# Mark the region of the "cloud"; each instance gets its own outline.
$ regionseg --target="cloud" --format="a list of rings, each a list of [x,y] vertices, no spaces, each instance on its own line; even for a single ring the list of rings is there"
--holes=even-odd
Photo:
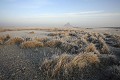
[[[35,14],[31,16],[33,17],[29,16],[25,16],[24,18],[35,18],[33,19],[37,18],[35,19],[44,18],[81,18],[79,17],[85,18],[89,16],[90,17],[109,17],[116,16],[120,16],[120,13],[110,12],[112,13],[108,12],[105,12],[101,10],[99,11],[92,11],[78,12],[74,12],[70,13],[72,12],[68,13],[58,13],[44,14]]]
[[[70,15],[79,15],[92,14],[97,14],[105,12],[102,10],[99,11],[87,11],[83,12],[71,13],[65,13],[63,14]]]

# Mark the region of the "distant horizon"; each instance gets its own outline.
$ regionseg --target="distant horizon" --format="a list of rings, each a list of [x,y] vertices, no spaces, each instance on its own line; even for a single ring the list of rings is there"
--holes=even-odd
[[[68,27],[70,27],[70,28],[113,28],[114,27],[114,28],[119,28],[120,26],[82,26],[82,25],[81,26],[78,26],[78,25],[73,25],[73,24],[70,24],[71,26],[65,26],[65,24],[62,25],[59,25],[59,26],[58,25],[55,25],[53,26],[53,25],[50,26],[50,25],[42,25],[40,26],[40,25],[0,25],[0,28],[7,28],[8,30],[9,28],[52,28],[53,27],[53,28],[66,28],[66,27],[68,28]],[[67,23],[66,23],[67,24]],[[72,27],[71,27],[72,26]]]

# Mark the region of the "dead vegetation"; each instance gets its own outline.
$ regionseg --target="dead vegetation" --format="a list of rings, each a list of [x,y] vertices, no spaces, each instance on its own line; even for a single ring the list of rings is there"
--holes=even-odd
[[[36,41],[45,43],[46,42],[50,40],[46,37],[47,38],[39,38],[35,37],[35,39]]]
[[[17,37],[10,39],[5,43],[9,45],[18,44],[22,43],[24,40],[22,38]]]
[[[61,41],[57,40],[52,40],[50,41],[49,41],[44,44],[46,48],[47,47],[58,47],[63,43]]]
[[[109,54],[110,52],[109,48],[105,41],[104,41],[102,37],[99,38],[100,51],[102,54]]]
[[[30,34],[34,34],[36,32],[32,31],[30,32],[28,33]]]
[[[66,54],[63,54],[54,59],[50,60],[45,60],[40,68],[42,71],[44,75],[45,76],[50,78],[48,79],[60,79],[58,80],[65,79],[70,79],[74,77],[76,79],[78,78],[79,79],[77,75],[82,76],[83,74],[84,78],[86,74],[87,75],[86,73],[81,73],[81,71],[86,70],[88,69],[85,69],[91,66],[94,66],[96,68],[100,62],[100,61],[97,55],[93,53],[81,53],[75,56],[70,55]],[[76,73],[78,74],[75,74]]]
[[[115,78],[119,78],[120,70],[119,71],[120,66],[119,59],[114,55],[113,54],[110,49],[110,46],[119,48],[120,44],[120,36],[116,35],[111,35],[107,33],[103,34],[105,35],[99,33],[93,32],[78,31],[72,30],[64,30],[54,29],[50,30],[50,29],[47,31],[53,32],[54,30],[54,33],[50,33],[49,32],[48,37],[42,38],[39,37],[31,38],[28,37],[24,39],[22,38],[15,37],[10,39],[10,38],[9,34],[8,36],[0,37],[0,44],[4,44],[5,42],[8,44],[19,44],[19,47],[24,49],[29,48],[32,50],[36,51],[40,50],[44,48],[47,49],[48,47],[51,51],[51,47],[53,49],[60,49],[60,53],[52,54],[47,53],[47,55],[51,55],[46,57],[48,58],[44,60],[45,57],[42,58],[43,64],[41,61],[42,65],[40,65],[40,71],[39,69],[38,73],[41,72],[41,74],[39,74],[37,74],[45,78],[41,80],[109,80],[111,75],[116,76],[111,79],[113,80],[120,80]],[[30,34],[34,34],[34,32],[30,32]],[[37,60],[36,57],[35,60]],[[35,48],[38,47],[40,48]],[[44,52],[43,53],[46,55]],[[38,63],[37,66],[38,68]]]
[[[85,51],[88,52],[94,52],[96,49],[95,45],[92,43],[91,43],[86,47]]]
[[[4,36],[0,36],[0,44],[4,44],[5,42],[11,38],[9,34],[8,34]]]
[[[22,43],[20,47],[23,48],[32,48],[39,47],[43,47],[43,43],[35,41],[26,41]]]

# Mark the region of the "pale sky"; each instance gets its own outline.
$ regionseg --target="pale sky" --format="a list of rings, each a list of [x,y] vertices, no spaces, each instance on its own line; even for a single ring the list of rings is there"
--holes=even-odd
[[[82,27],[120,27],[120,0],[0,0],[0,26],[49,26],[62,26],[68,22],[72,25]]]

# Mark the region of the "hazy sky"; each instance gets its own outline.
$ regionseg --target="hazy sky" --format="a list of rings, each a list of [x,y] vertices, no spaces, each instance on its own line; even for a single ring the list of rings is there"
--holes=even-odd
[[[90,26],[97,27],[101,27],[120,26],[120,0],[0,0],[0,26],[62,26],[66,23],[68,22],[76,26],[81,26],[92,27]]]

